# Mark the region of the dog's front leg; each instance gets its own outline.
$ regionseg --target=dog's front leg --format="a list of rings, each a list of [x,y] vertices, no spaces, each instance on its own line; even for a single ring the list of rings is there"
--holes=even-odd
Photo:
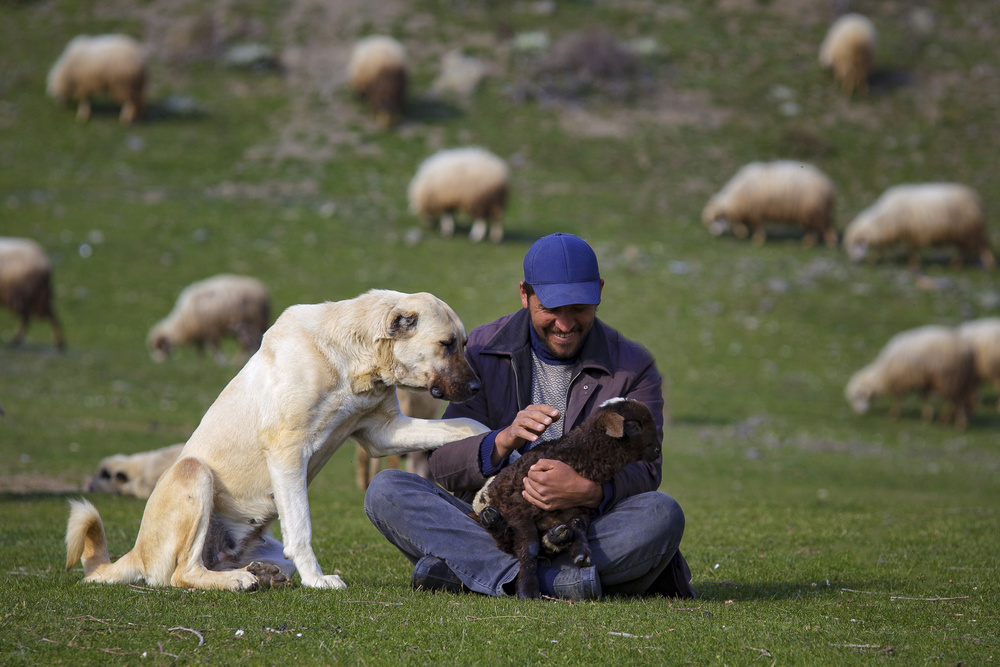
[[[284,546],[284,556],[294,563],[300,575],[302,585],[307,587],[343,589],[348,587],[338,575],[324,575],[311,545],[312,536],[310,515],[308,503],[306,462],[302,460],[286,466],[287,461],[268,457],[268,466],[273,486],[274,497],[278,512]]]

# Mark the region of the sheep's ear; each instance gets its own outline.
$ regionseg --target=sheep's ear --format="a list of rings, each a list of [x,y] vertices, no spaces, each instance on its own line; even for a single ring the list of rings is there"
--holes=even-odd
[[[387,335],[391,338],[400,338],[410,334],[415,330],[418,322],[418,314],[414,312],[395,311],[391,316],[390,322],[387,331]]]
[[[607,435],[614,438],[622,438],[624,435],[624,428],[625,419],[621,414],[610,412],[605,415],[602,421],[603,421]]]

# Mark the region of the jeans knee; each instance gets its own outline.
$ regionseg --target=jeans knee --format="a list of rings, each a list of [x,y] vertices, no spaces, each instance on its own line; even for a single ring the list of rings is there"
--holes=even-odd
[[[683,533],[685,526],[685,517],[683,511],[678,502],[668,495],[656,492],[652,501],[647,509],[651,518],[650,524],[658,527],[665,538],[672,538],[676,536],[677,542]]]
[[[369,517],[376,516],[381,513],[381,509],[391,505],[393,496],[398,498],[399,488],[408,473],[397,469],[386,469],[375,475],[371,481],[364,497],[364,508]]]

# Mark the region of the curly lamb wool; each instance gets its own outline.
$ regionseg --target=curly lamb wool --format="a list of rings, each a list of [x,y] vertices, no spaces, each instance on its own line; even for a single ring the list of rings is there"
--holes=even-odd
[[[821,45],[819,55],[819,63],[823,68],[832,70],[835,80],[840,83],[842,91],[847,94],[859,93],[865,96],[868,92],[868,78],[874,64],[877,33],[871,21],[863,15],[852,13],[841,16],[833,23]]]
[[[171,313],[150,330],[147,341],[155,361],[165,361],[172,349],[181,345],[194,344],[201,350],[208,344],[220,365],[227,361],[219,346],[220,340],[226,336],[235,337],[240,343],[243,353],[250,355],[259,349],[263,335],[270,323],[270,298],[267,290],[261,282],[253,278],[228,274],[222,274],[190,284],[181,292]]]
[[[47,79],[47,90],[50,96],[60,101],[76,100],[78,104],[77,118],[82,121],[88,120],[91,112],[90,99],[98,95],[107,95],[122,104],[120,115],[121,122],[130,124],[144,115],[146,103],[147,72],[145,55],[140,44],[130,36],[119,34],[108,34],[99,36],[80,35],[71,40],[49,72]]]
[[[996,265],[987,233],[985,213],[978,194],[968,186],[950,183],[931,183],[929,184],[901,185],[887,189],[872,205],[861,212],[846,228],[843,243],[850,259],[856,262],[864,258],[870,249],[879,249],[901,244],[909,247],[911,266],[915,269],[921,265],[920,248],[955,245],[959,251],[952,262],[959,266],[965,257],[977,257],[988,271]]]
[[[964,322],[957,327],[957,331],[960,337],[972,347],[975,357],[975,366],[977,377],[980,383],[991,385],[1000,393],[1000,317],[988,317]],[[1000,412],[1000,398],[996,407]]]
[[[708,203],[702,211],[702,221],[714,235],[721,235],[730,225],[737,237],[744,238],[750,233],[755,244],[763,243],[767,237],[764,222],[769,221],[793,224],[805,229],[804,244],[811,247],[821,234],[827,246],[835,247],[838,241],[833,219],[836,190],[833,181],[814,165],[790,160],[782,160],[767,163],[755,162],[744,165]]]
[[[886,395],[891,397],[890,418],[898,418],[903,397],[914,392],[923,396],[922,416],[925,421],[932,421],[934,408],[929,399],[932,394],[945,400],[946,406],[942,414],[942,422],[947,423],[954,417],[955,425],[961,429],[966,428],[973,405],[977,382],[973,349],[952,328],[938,325],[928,325],[899,333],[892,337],[873,361],[852,376],[845,388],[845,396],[854,411],[859,414],[866,413],[873,398]]]
[[[20,344],[25,336],[32,316],[50,320],[56,344],[60,349],[66,347],[60,323],[53,306],[52,274],[51,262],[42,247],[32,239],[0,237],[0,304],[14,312],[20,319],[20,325],[10,341],[10,345]]]
[[[485,237],[488,225],[490,242],[498,243],[502,240],[504,231],[502,218],[506,207],[509,189],[509,177],[507,164],[503,159],[480,147],[465,147],[439,151],[423,161],[409,185],[408,196],[411,211],[431,222],[439,218],[442,236],[452,236],[455,225],[453,215],[459,210],[474,219],[469,238],[476,243]]]
[[[372,106],[375,112],[378,125],[384,129],[396,124],[401,116],[406,97],[409,75],[406,50],[401,43],[390,37],[382,35],[372,35],[358,41],[353,48],[348,65],[348,73],[350,85],[355,92]]]

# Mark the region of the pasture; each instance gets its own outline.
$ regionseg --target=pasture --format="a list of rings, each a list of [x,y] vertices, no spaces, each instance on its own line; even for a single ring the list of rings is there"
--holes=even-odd
[[[1000,313],[997,277],[974,263],[952,268],[948,250],[926,251],[920,271],[909,270],[905,253],[890,253],[877,264],[851,264],[841,248],[802,248],[795,229],[780,229],[763,245],[709,233],[699,220],[704,203],[747,161],[788,158],[812,162],[836,183],[838,231],[888,187],[903,182],[955,181],[976,187],[985,204],[994,247],[1000,247],[1000,55],[1000,5],[974,0],[815,2],[793,0],[484,2],[477,0],[229,2],[209,5],[158,0],[10,0],[0,3],[0,236],[31,236],[53,259],[56,302],[69,347],[58,353],[47,323],[34,321],[22,347],[0,347],[0,609],[0,662],[7,664],[402,664],[660,663],[737,664],[982,664],[996,661],[1000,620],[1000,425],[996,390],[985,388],[967,430],[922,421],[916,397],[890,422],[887,400],[856,416],[843,397],[844,384],[897,331],[929,323],[950,324]],[[350,298],[370,288],[433,292],[451,305],[469,329],[515,309],[522,257],[533,239],[558,230],[579,234],[596,247],[606,285],[598,316],[651,350],[668,384],[663,490],[679,500],[688,520],[682,549],[693,571],[698,600],[637,599],[572,604],[413,592],[408,562],[369,525],[353,477],[353,443],[340,449],[310,488],[315,551],[325,570],[342,575],[347,591],[284,590],[245,594],[81,585],[82,568],[64,572],[67,505],[103,456],[158,448],[185,439],[236,370],[183,347],[162,365],[151,361],[145,335],[190,282],[221,272],[253,275],[270,288],[275,315],[289,305]],[[442,238],[407,210],[406,187],[420,161],[439,148],[484,145],[512,167],[504,242],[470,244],[464,219],[453,238]],[[45,95],[45,75],[69,38],[106,32],[129,33],[150,46],[149,111],[142,123],[120,125],[117,104],[99,102],[87,124]],[[412,62],[411,97],[400,125],[385,132],[346,88],[345,68],[353,40],[378,31],[404,42]],[[818,47],[840,4],[870,16],[880,33],[870,96],[847,98],[816,61]],[[639,54],[623,78],[605,79],[555,67],[550,56],[562,37],[601,26]],[[113,558],[132,548],[142,514],[143,501],[96,495]],[[488,75],[471,95],[431,91],[443,55],[454,48],[485,63]],[[275,57],[249,66],[226,65],[233,46],[266,46]],[[17,328],[13,314],[0,309],[0,340]]]

